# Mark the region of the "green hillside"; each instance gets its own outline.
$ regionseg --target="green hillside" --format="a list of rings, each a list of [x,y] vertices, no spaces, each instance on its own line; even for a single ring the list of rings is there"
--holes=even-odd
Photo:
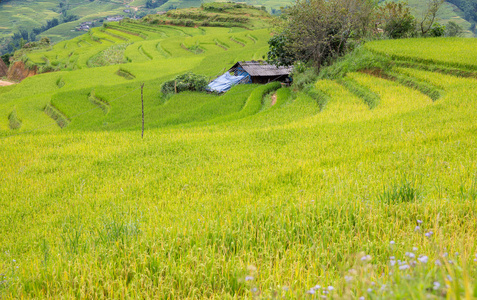
[[[10,51],[7,47],[13,35],[25,30],[30,33],[33,29],[45,26],[47,20],[57,19],[61,22],[64,15],[77,17],[77,20],[66,22],[40,33],[37,38],[47,36],[54,42],[58,42],[82,35],[83,31],[75,30],[81,23],[96,20],[95,26],[100,26],[102,21],[109,16],[120,15],[126,17],[142,17],[148,14],[154,14],[159,11],[164,11],[176,8],[198,7],[212,1],[188,1],[174,0],[153,2],[153,8],[146,8],[146,0],[127,0],[123,1],[117,0],[46,0],[42,1],[20,0],[5,0],[0,3],[0,54]],[[439,22],[445,24],[451,20],[463,27],[467,36],[475,36],[471,29],[476,26],[465,19],[465,13],[455,5],[445,2],[438,15]],[[243,2],[258,7],[262,6],[270,12],[278,12],[282,9],[293,2],[286,0],[248,0]],[[413,9],[414,16],[420,17],[425,6],[424,1],[413,0],[407,1]]]
[[[469,37],[474,37],[475,33],[470,29],[473,28],[472,23],[466,20],[464,12],[455,5],[448,2],[444,2],[440,8],[437,15],[438,22],[445,25],[450,21],[454,22],[461,26],[465,31],[465,35]],[[418,20],[422,15],[426,8],[426,1],[418,0],[410,0],[406,1],[412,9],[412,13]],[[399,2],[394,0],[386,0],[390,1]]]
[[[163,104],[159,94],[160,86],[163,81],[181,72],[190,71],[205,75],[211,78],[219,75],[238,60],[253,59],[261,59],[268,49],[267,41],[271,33],[266,29],[251,31],[239,31],[227,28],[197,28],[175,27],[167,25],[149,26],[126,23],[122,25],[111,25],[105,28],[94,29],[91,33],[53,46],[49,51],[34,51],[27,54],[27,65],[36,64],[42,69],[60,68],[66,71],[43,74],[25,80],[14,90],[3,95],[1,106],[0,128],[8,128],[8,114],[14,110],[24,120],[22,129],[28,130],[42,125],[44,121],[44,105],[52,105],[64,113],[67,119],[73,119],[78,107],[72,111],[67,108],[71,103],[76,107],[81,96],[88,100],[88,95],[93,90],[98,94],[108,95],[106,101],[110,102],[131,90],[136,90],[135,96],[139,95],[137,89],[142,82],[146,82],[146,93],[150,109],[160,108]],[[125,119],[127,115],[135,116],[136,110],[128,111],[127,107],[117,106],[119,115],[107,114],[94,122],[109,128],[112,121],[118,118]],[[91,68],[104,55],[111,52],[116,53],[129,63],[102,67]],[[93,110],[82,117],[90,116],[95,119],[99,111]],[[90,109],[96,106],[87,100],[83,109]],[[130,78],[121,77],[120,73],[131,74]],[[80,121],[76,126],[92,126]],[[31,114],[33,108],[30,101],[34,101],[35,116]],[[202,49],[197,55],[192,49]],[[70,127],[76,127],[74,119]],[[129,97],[120,101],[131,101]],[[117,45],[125,45],[116,50]],[[39,101],[40,93],[43,100]],[[58,97],[62,102],[56,102]],[[48,123],[54,122],[51,118]],[[35,99],[30,98],[35,94]]]
[[[25,30],[27,34],[31,34],[32,30],[44,26],[48,20],[58,19],[60,24],[37,35],[37,38],[45,36],[49,37],[53,42],[57,42],[76,37],[83,34],[85,32],[76,30],[82,22],[95,21],[95,24],[90,26],[101,26],[103,21],[112,16],[120,16],[132,18],[141,18],[148,14],[154,14],[159,11],[169,10],[173,8],[192,7],[199,7],[202,2],[186,1],[182,3],[162,1],[166,4],[150,7],[146,7],[146,1],[138,1],[128,0],[124,1],[114,0],[49,0],[41,1],[19,0],[0,1],[0,53],[7,52],[7,47],[10,42],[13,35]],[[70,21],[63,21],[65,15],[76,18]],[[258,7],[261,3],[253,3]],[[26,41],[29,37],[25,36]]]
[[[271,18],[270,14],[266,12],[265,8],[258,9],[249,5],[237,3],[206,3],[197,8],[190,8],[175,10],[171,10],[162,15],[149,15],[142,19],[141,22],[152,24],[168,24],[184,26],[188,27],[207,26],[234,27],[249,29],[264,28],[268,28],[271,23]]]
[[[60,70],[31,77],[14,86],[0,88],[0,298],[109,298],[211,299],[264,298],[306,299],[320,296],[348,299],[456,299],[473,298],[477,285],[476,252],[477,146],[477,56],[475,39],[439,38],[375,41],[366,44],[322,73],[323,78],[303,93],[277,84],[236,86],[223,95],[187,92],[165,97],[159,93],[162,82],[188,71],[214,78],[238,60],[261,59],[268,49],[269,30],[219,27],[188,27],[152,22],[124,22],[111,24],[48,48],[22,53],[25,64]],[[142,140],[141,87],[144,82],[145,132]]]
[[[75,31],[75,27],[79,26],[82,22],[95,20],[101,20],[114,15],[133,16],[123,11],[130,8],[126,7],[130,1],[120,1],[108,0],[104,1],[74,0],[63,1],[57,0],[37,1],[25,0],[11,0],[0,2],[0,41],[2,45],[2,50],[11,41],[10,38],[14,33],[19,33],[21,29],[30,32],[35,28],[43,27],[48,20],[56,19],[61,21],[63,16],[63,9],[66,9],[67,14],[75,16],[79,19],[73,21],[64,23],[47,31],[42,32],[39,36],[48,36],[55,42],[78,36],[85,32],[79,31]]]

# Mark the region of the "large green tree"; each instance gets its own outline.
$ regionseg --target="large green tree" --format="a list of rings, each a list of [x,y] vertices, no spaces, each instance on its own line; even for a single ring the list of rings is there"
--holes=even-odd
[[[376,1],[370,0],[297,0],[296,4],[285,11],[284,17],[284,21],[279,28],[279,34],[283,36],[279,41],[278,46],[285,48],[287,53],[293,53],[295,60],[311,62],[318,68],[322,65],[329,59],[343,54],[348,47],[351,39],[358,39],[364,36],[374,28],[374,10],[376,6]],[[279,60],[281,56],[269,57],[272,60]],[[289,55],[283,55],[282,57],[289,61]]]

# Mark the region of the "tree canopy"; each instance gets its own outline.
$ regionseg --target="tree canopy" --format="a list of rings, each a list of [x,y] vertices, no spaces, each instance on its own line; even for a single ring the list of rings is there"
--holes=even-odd
[[[438,11],[444,0],[425,0],[426,7],[421,16],[412,16],[410,7],[405,3],[386,2],[381,4],[376,0],[297,0],[294,5],[286,9],[275,29],[276,33],[269,41],[270,49],[268,53],[268,62],[280,66],[292,65],[297,61],[311,63],[318,69],[329,61],[343,54],[353,45],[361,43],[364,38],[386,37],[391,38],[401,38],[417,36],[443,36],[445,33],[449,35],[459,35],[459,27],[452,28],[446,32],[445,27],[435,22]]]
[[[278,65],[290,65],[295,60],[311,62],[318,67],[331,58],[342,54],[348,46],[350,39],[366,35],[373,27],[373,11],[377,3],[371,0],[297,0],[296,4],[285,11],[284,17],[285,21],[281,25],[279,36],[269,42],[271,46],[269,54],[269,60]],[[282,49],[281,53],[274,51]]]

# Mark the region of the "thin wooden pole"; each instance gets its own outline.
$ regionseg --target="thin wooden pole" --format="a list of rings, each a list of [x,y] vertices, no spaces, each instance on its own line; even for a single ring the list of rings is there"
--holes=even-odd
[[[142,111],[142,131],[141,138],[143,138],[144,134],[144,105],[143,96],[143,92],[144,82],[141,86],[141,95]]]

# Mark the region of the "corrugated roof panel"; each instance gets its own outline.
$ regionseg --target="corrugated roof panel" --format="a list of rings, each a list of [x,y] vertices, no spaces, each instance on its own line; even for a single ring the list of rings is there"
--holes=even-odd
[[[278,67],[269,64],[264,61],[245,61],[236,63],[241,66],[248,73],[252,76],[276,76],[289,75],[294,67]]]

